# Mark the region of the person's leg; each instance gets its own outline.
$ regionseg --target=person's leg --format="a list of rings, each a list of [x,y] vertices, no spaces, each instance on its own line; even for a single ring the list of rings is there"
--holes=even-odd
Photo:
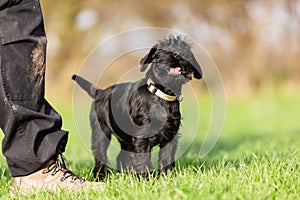
[[[0,67],[1,71],[0,76],[0,126],[5,135],[2,144],[2,151],[7,160],[9,169],[12,176],[24,176],[32,173],[45,166],[46,163],[57,156],[58,150],[63,152],[67,141],[67,132],[62,130],[61,131],[62,121],[58,113],[54,110],[44,98],[44,84],[46,43],[46,39],[40,6],[38,0],[13,1],[20,4],[15,5],[7,0],[0,0],[0,35],[1,39],[0,52]]]
[[[13,177],[11,187],[11,192],[33,192],[39,189],[45,189],[58,191],[57,188],[75,191],[81,191],[86,188],[101,189],[105,189],[105,184],[101,183],[90,182],[83,178],[79,177],[69,170],[65,164],[65,159],[61,153],[64,151],[67,140],[68,132],[61,130],[62,121],[60,116],[44,98],[44,85],[46,49],[46,39],[40,5],[38,0],[0,0],[0,126],[4,133],[4,138],[2,142],[2,151],[6,158],[10,172]]]

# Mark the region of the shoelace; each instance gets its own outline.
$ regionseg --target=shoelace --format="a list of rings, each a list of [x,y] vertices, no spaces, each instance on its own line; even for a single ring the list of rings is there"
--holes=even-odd
[[[59,153],[57,158],[49,167],[44,170],[43,169],[43,174],[44,174],[48,173],[52,171],[51,175],[53,176],[56,175],[57,172],[61,171],[63,172],[63,176],[60,179],[61,182],[69,178],[71,178],[71,180],[70,182],[72,183],[78,179],[80,184],[82,184],[87,180],[83,178],[81,178],[68,169],[66,164],[67,162],[66,158],[60,153]]]

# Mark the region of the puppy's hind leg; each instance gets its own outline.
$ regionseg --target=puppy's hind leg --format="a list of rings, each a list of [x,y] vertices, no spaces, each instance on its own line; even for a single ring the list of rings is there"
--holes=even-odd
[[[93,173],[94,177],[100,179],[100,180],[106,178],[108,175],[108,168],[109,162],[107,158],[107,150],[110,143],[111,137],[111,131],[103,122],[100,126],[100,122],[98,121],[95,109],[94,103],[93,102],[90,114],[90,120],[92,132],[92,149],[94,157],[95,163],[94,170],[93,168]]]

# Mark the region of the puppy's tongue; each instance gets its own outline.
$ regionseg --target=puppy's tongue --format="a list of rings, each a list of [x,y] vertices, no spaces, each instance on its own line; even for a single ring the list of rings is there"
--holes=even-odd
[[[180,67],[173,67],[171,68],[170,69],[170,73],[180,74],[181,72],[180,73],[181,69]]]

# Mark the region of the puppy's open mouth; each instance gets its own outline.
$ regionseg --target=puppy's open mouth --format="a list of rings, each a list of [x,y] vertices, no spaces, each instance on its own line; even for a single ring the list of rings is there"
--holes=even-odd
[[[169,73],[170,74],[181,74],[181,67],[177,66],[175,67],[171,67]]]

